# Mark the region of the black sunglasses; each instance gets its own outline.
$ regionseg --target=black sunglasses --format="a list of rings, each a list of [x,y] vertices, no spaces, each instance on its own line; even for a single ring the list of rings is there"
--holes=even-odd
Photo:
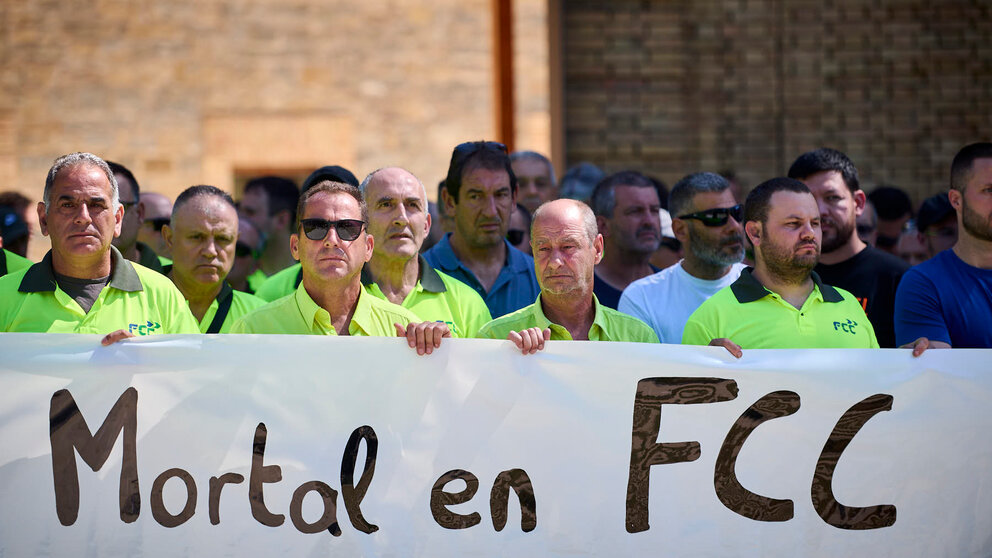
[[[239,258],[248,256],[252,256],[255,260],[259,257],[255,249],[248,245],[239,241],[235,246],[235,256]]]
[[[516,246],[520,244],[523,240],[526,231],[519,229],[509,229],[506,236],[507,240],[513,245]]]
[[[332,227],[336,230],[337,236],[344,241],[352,241],[358,238],[366,224],[363,220],[347,219],[332,221],[321,219],[303,219],[300,223],[306,237],[311,240],[320,241],[324,239]]]
[[[167,217],[163,218],[146,219],[145,222],[151,224],[153,228],[156,232],[160,232],[164,226],[170,224],[170,218]]]
[[[732,207],[726,208],[717,208],[679,216],[680,219],[695,219],[700,221],[706,226],[711,227],[722,226],[726,224],[731,216],[739,223],[743,220],[743,206],[739,204]]]

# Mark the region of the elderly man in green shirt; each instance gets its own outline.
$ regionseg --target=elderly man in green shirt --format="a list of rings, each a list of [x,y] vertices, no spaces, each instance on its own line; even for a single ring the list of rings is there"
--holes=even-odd
[[[431,226],[426,189],[418,178],[402,168],[389,167],[377,170],[367,176],[360,186],[369,212],[369,232],[375,239],[372,259],[365,265],[362,274],[362,282],[370,294],[402,306],[414,312],[420,319],[443,322],[448,325],[453,337],[473,338],[480,328],[491,320],[489,310],[481,296],[466,284],[433,268],[419,253]]]
[[[225,280],[232,267],[238,234],[238,217],[234,202],[227,193],[213,186],[199,185],[188,188],[178,196],[173,207],[170,225],[162,226],[163,239],[173,257],[173,262],[163,269],[187,300],[191,311],[199,323],[200,333],[228,333],[235,321],[252,310],[265,305],[266,301],[247,293],[234,290]]]
[[[182,296],[167,278],[140,265],[129,263],[110,242],[120,233],[124,210],[119,200],[117,182],[107,163],[90,153],[73,153],[57,159],[49,171],[38,213],[42,231],[51,238],[52,248],[40,263],[0,278],[0,331],[104,334],[104,345],[132,336],[171,333],[198,333],[197,325]]]
[[[301,262],[302,281],[294,292],[248,314],[234,324],[232,333],[310,334],[325,335],[406,336],[410,346],[417,349],[418,354],[429,354],[451,333],[445,324],[437,322],[423,322],[409,310],[371,295],[361,286],[360,273],[363,266],[371,257],[375,239],[366,229],[368,219],[366,206],[358,189],[351,185],[323,180],[308,190],[299,198],[297,231],[290,236],[290,246],[293,256]]]
[[[568,199],[561,199],[542,204],[533,215],[531,231],[531,245],[533,249],[536,273],[541,290],[534,304],[494,320],[483,327],[478,334],[479,338],[509,339],[525,354],[531,354],[543,349],[546,340],[623,341],[657,343],[658,337],[649,326],[640,320],[601,305],[593,293],[594,267],[603,258],[603,237],[598,233],[595,215],[585,203]]]

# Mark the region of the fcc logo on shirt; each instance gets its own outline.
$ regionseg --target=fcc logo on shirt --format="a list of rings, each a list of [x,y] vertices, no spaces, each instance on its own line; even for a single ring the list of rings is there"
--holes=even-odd
[[[154,333],[161,328],[161,324],[156,322],[148,321],[144,324],[140,324],[130,323],[128,329],[129,333],[140,336],[153,334]]]
[[[857,322],[848,319],[844,322],[840,322],[836,321],[832,323],[835,331],[842,331],[853,335],[857,335],[855,329],[858,325]]]

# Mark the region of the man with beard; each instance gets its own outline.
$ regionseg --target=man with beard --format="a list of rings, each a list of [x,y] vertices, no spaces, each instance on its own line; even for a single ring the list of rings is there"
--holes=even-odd
[[[454,216],[454,232],[446,234],[436,245],[422,255],[428,264],[472,287],[484,300],[492,316],[502,316],[532,303],[540,291],[534,274],[533,259],[510,245],[506,238],[511,213],[516,203],[517,182],[504,145],[496,142],[477,141],[459,144],[453,151],[443,191],[445,213]]]
[[[881,347],[891,348],[896,346],[893,325],[893,319],[896,289],[909,264],[898,257],[864,243],[858,235],[856,221],[865,209],[866,195],[860,188],[857,169],[844,153],[828,148],[822,148],[802,154],[790,167],[788,176],[804,182],[816,199],[819,208],[822,236],[821,257],[815,270],[824,283],[839,287],[853,294],[861,304],[871,322]]]
[[[526,355],[543,349],[546,340],[576,340],[642,342],[654,343],[658,340],[651,328],[639,320],[602,305],[593,293],[594,267],[603,256],[604,244],[602,235],[597,232],[596,218],[588,206],[576,200],[562,199],[542,204],[534,214],[532,224],[532,243],[536,272],[541,291],[534,304],[492,321],[482,327],[477,335],[481,338],[510,340]]]
[[[820,213],[815,199],[803,182],[788,178],[774,178],[757,186],[747,197],[744,218],[744,231],[754,248],[755,266],[744,270],[734,283],[718,292],[700,306],[689,318],[682,336],[682,344],[722,346],[739,358],[745,348],[878,348],[872,325],[858,302],[849,292],[824,284],[813,270],[819,257],[821,240]]]
[[[943,251],[908,271],[901,282],[896,297],[895,330],[897,342],[906,342],[921,336],[929,338],[932,347],[992,347],[992,143],[976,143],[962,148],[952,161],[949,201],[957,213],[958,239],[952,249]]]
[[[594,189],[590,204],[597,219],[597,224],[604,239],[604,255],[601,262],[596,266],[594,291],[600,303],[616,310],[622,291],[633,281],[661,271],[650,264],[650,259],[659,246],[661,240],[660,201],[656,185],[647,177],[634,171],[623,171],[604,178]]]
[[[669,208],[673,215],[672,230],[684,248],[684,258],[676,264],[659,272],[631,283],[623,292],[617,310],[641,319],[653,328],[662,343],[680,343],[686,322],[691,314],[706,300],[718,291],[736,281],[745,266],[741,262],[744,255],[742,222],[744,209],[736,201],[730,184],[725,178],[715,173],[705,172],[688,175],[674,185],[669,195]]]

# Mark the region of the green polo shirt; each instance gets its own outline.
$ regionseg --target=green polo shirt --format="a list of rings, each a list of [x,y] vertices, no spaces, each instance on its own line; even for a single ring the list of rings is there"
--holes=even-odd
[[[260,287],[255,291],[255,295],[267,301],[274,301],[294,292],[301,283],[302,277],[302,271],[300,262],[281,270],[268,277]]]
[[[143,266],[159,273],[163,273],[163,268],[167,265],[171,265],[171,260],[158,256],[150,246],[141,242],[137,242],[136,245],[139,255],[139,259],[138,263]]]
[[[588,333],[589,341],[603,341],[659,343],[657,335],[650,326],[638,319],[602,305],[594,295],[595,317]],[[550,321],[543,312],[540,294],[537,299],[533,304],[489,322],[478,333],[477,338],[506,339],[511,331],[519,331],[533,327],[552,330],[550,340],[573,340],[567,329]]]
[[[682,344],[707,345],[714,338],[726,338],[746,349],[795,348],[879,348],[872,326],[860,303],[847,291],[823,284],[815,272],[810,273],[815,287],[799,310],[775,293],[766,289],[751,273],[753,269],[747,268],[735,282],[719,291],[706,301],[690,316],[683,333]]]
[[[402,302],[402,306],[410,310],[423,321],[440,321],[447,324],[454,338],[473,338],[480,328],[492,319],[484,300],[474,289],[452,277],[437,271],[421,256],[419,260],[420,276],[416,285]],[[379,299],[387,300],[386,296],[372,279],[367,266],[362,271],[362,282],[368,292]]]
[[[243,316],[256,309],[267,304],[267,302],[253,295],[235,290],[224,281],[220,292],[207,310],[199,324],[199,332],[206,334],[212,323],[222,302],[226,297],[231,296],[230,306],[218,332],[222,334],[229,333],[234,323]]]
[[[84,312],[77,302],[57,286],[50,251],[40,263],[0,278],[0,332],[33,332],[107,334],[120,329],[126,330],[136,335],[198,333],[197,323],[182,295],[169,279],[142,266],[127,261],[116,248],[111,247],[112,269],[109,284],[103,289],[89,312]]]
[[[34,264],[29,260],[19,255],[4,249],[0,248],[0,277],[2,277],[9,273],[12,273],[29,267]]]
[[[337,335],[327,311],[319,306],[308,294],[302,283],[293,293],[248,313],[236,322],[231,329],[231,333],[262,334],[292,334]],[[393,323],[405,325],[422,321],[410,311],[402,307],[369,295],[363,287],[360,292],[357,304],[349,326],[349,334],[355,336],[371,336],[392,337],[397,335]]]
[[[252,294],[257,294],[263,284],[267,281],[268,277],[262,270],[257,269],[246,278],[249,291]]]

